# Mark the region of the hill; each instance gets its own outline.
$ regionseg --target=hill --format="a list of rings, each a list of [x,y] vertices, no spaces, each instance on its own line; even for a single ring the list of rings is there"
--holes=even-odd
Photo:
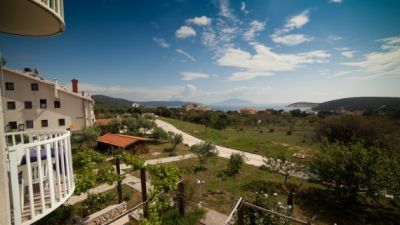
[[[238,99],[234,98],[230,98],[220,102],[212,104],[212,105],[223,106],[239,106],[254,105],[254,103],[246,100]]]
[[[133,101],[128,100],[120,98],[115,98],[103,95],[93,95],[92,97],[94,100],[96,104],[112,105],[121,106],[132,106]]]
[[[312,108],[318,106],[318,103],[304,102],[296,102],[291,104],[290,104],[286,107],[291,107],[306,108]]]
[[[187,102],[181,101],[141,101],[143,102],[137,101],[132,101],[120,98],[116,98],[103,95],[94,95],[91,97],[95,100],[96,104],[110,105],[123,106],[130,106],[134,103],[137,103],[142,106],[147,107],[158,107],[162,106],[169,107],[180,107]]]
[[[400,110],[400,97],[353,97],[351,98],[346,98],[329,101],[318,104],[318,105],[312,109],[317,111],[328,110],[335,110],[342,107],[346,110],[351,111],[379,110],[387,112]]]

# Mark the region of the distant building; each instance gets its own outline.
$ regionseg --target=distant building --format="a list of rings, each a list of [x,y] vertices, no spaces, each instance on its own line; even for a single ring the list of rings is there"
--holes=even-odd
[[[257,110],[256,109],[248,108],[242,108],[241,110],[240,108],[240,113],[243,114],[248,114],[253,115],[257,113]]]
[[[204,111],[202,112],[208,111],[212,110],[211,109],[209,106],[205,105],[202,105],[196,108],[198,109],[195,110]]]
[[[95,116],[93,110],[94,101],[91,97],[82,93],[78,94],[78,80],[72,79],[72,91],[61,85],[56,82],[49,81],[43,78],[38,74],[30,71],[25,72],[3,68],[4,76],[2,83],[4,90],[3,101],[5,104],[5,112],[4,117],[7,128],[12,131],[19,130],[56,129],[63,129],[80,130],[86,127],[91,126],[95,123]]]
[[[132,103],[132,106],[130,107],[135,108],[139,108],[140,106],[140,104],[138,103]]]
[[[183,105],[182,108],[183,110],[188,111],[192,110],[197,109],[198,105],[195,103],[187,103]]]
[[[209,111],[212,109],[209,106],[205,105],[199,105],[195,103],[187,103],[182,106],[182,110],[183,109],[186,111],[194,110],[201,111],[206,112],[204,111]]]

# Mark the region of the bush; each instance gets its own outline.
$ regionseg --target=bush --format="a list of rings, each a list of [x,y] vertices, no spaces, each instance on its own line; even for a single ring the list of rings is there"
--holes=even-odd
[[[244,153],[232,153],[228,162],[227,174],[231,176],[236,174],[239,172],[241,168],[244,163],[245,157],[243,154]]]
[[[72,205],[62,205],[55,210],[45,217],[33,224],[37,225],[41,225],[58,224],[74,224],[73,221],[74,209]]]
[[[290,130],[289,129],[286,133],[286,135],[292,135],[292,131]]]
[[[272,133],[276,130],[273,128],[269,128],[269,132]]]

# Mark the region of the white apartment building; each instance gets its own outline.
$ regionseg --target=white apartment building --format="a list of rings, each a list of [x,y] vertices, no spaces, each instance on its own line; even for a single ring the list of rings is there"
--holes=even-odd
[[[73,131],[77,131],[94,124],[95,120],[93,109],[94,101],[90,96],[78,92],[78,82],[76,79],[72,80],[72,91],[61,85],[43,78],[38,74],[31,71],[27,72],[3,68],[3,80],[2,78],[3,91],[4,123],[8,131],[24,131],[43,129],[69,129]]]

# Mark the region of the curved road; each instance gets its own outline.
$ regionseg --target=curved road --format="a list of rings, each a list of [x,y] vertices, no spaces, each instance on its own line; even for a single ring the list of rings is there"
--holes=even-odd
[[[247,164],[259,167],[260,166],[264,164],[263,159],[264,157],[260,155],[250,153],[241,151],[234,149],[220,146],[216,145],[216,147],[219,152],[219,157],[221,157],[229,159],[232,153],[242,153],[246,157],[245,162]],[[183,143],[188,145],[191,146],[198,143],[202,142],[202,140],[197,138],[178,129],[169,123],[156,119],[155,121],[157,125],[166,131],[170,131],[174,133],[182,134],[183,138]]]

